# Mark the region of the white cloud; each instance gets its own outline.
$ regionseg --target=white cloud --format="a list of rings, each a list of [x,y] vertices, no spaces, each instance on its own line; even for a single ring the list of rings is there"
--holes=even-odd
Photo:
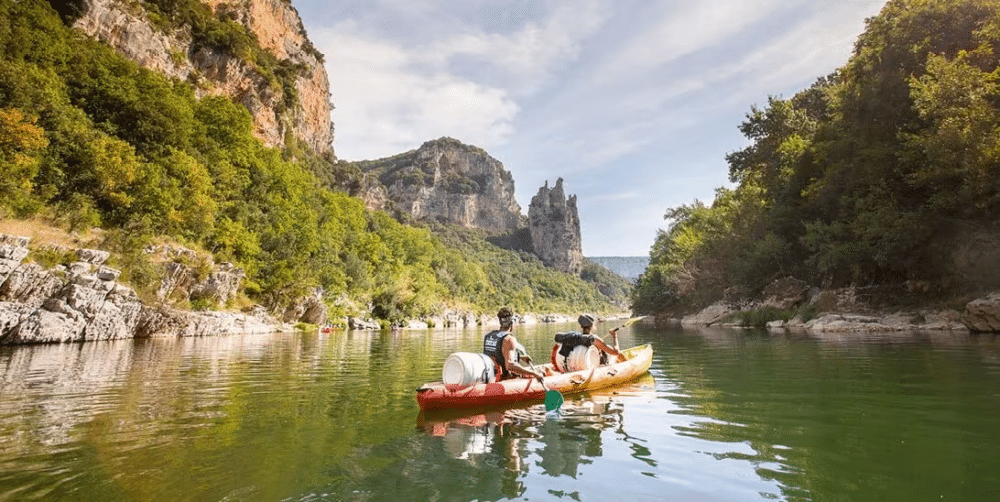
[[[547,148],[565,150],[569,169],[580,174],[657,147],[682,135],[694,140],[699,132],[712,134],[707,121],[725,116],[730,122],[725,136],[729,135],[752,104],[761,104],[768,95],[797,92],[846,62],[854,40],[864,27],[864,16],[858,16],[858,6],[833,3],[798,4],[793,23],[783,24],[783,30],[762,30],[770,15],[790,15],[788,2],[724,2],[690,4],[680,9],[641,13],[633,35],[617,46],[608,35],[609,49],[593,62],[595,78],[567,81],[556,100],[544,103],[524,103],[524,107],[533,111],[531,133],[534,142],[544,142]],[[881,2],[867,2],[865,15],[873,15],[880,9]],[[698,57],[680,62],[682,55],[699,53]],[[735,45],[734,41],[750,39],[754,44]],[[726,151],[717,154],[721,160]]]
[[[742,57],[734,60],[730,66],[719,70],[717,80],[723,80],[739,75],[754,75],[756,88],[772,89],[774,94],[790,85],[824,76],[847,62],[853,46],[853,42],[863,29],[864,23],[856,10],[845,9],[839,4],[816,4],[827,7],[813,12],[811,17],[800,19],[786,31],[778,33],[765,44]],[[876,14],[880,5],[874,2],[867,2],[870,15]]]
[[[422,142],[444,136],[452,136],[464,142],[487,148],[503,142],[512,133],[512,122],[519,108],[505,89],[487,86],[453,75],[442,69],[415,70],[424,58],[424,53],[392,42],[367,38],[352,32],[348,23],[316,34],[317,46],[325,53],[333,100],[335,104],[334,119],[337,128],[335,146],[339,157],[353,160],[377,158],[396,154],[419,146]]]
[[[775,2],[747,2],[743,0],[717,0],[710,2],[671,3],[649,4],[660,9],[645,12],[635,32],[595,73],[606,81],[617,81],[638,76],[664,66],[683,57],[717,45],[733,34],[740,32],[774,12]]]
[[[577,57],[581,41],[593,33],[606,19],[609,14],[607,6],[598,1],[576,2],[572,5],[560,4],[540,23],[530,21],[518,30],[510,34],[490,33],[477,29],[444,38],[429,47],[427,53],[441,65],[456,55],[474,56],[520,79],[531,78],[548,74],[554,67],[571,61]]]
[[[484,32],[473,26],[457,27],[452,35],[427,45],[410,46],[365,34],[354,20],[347,20],[327,29],[316,30],[311,34],[315,44],[325,53],[333,100],[336,106],[334,121],[337,127],[336,144],[339,157],[350,159],[377,158],[413,148],[427,140],[446,135],[488,149],[503,143],[513,132],[513,122],[520,108],[515,100],[515,94],[529,94],[544,84],[558,66],[575,58],[581,40],[599,25],[606,14],[599,2],[591,1],[571,6],[560,6],[540,23],[529,22],[519,30],[507,35]],[[456,58],[471,57],[490,67],[492,75],[500,74],[499,82],[493,83],[486,77],[468,69],[456,68]],[[427,16],[428,4],[410,7],[422,16]]]

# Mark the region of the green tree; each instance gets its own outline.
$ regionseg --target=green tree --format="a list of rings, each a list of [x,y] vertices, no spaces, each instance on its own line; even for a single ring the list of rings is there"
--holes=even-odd
[[[32,117],[25,117],[21,111],[15,108],[7,109],[0,108],[0,200],[0,204],[17,211],[31,205],[34,180],[40,165],[40,153],[48,144],[44,134],[44,130],[36,125],[37,120]]]
[[[1000,117],[996,104],[1000,101],[997,67],[984,72],[976,62],[995,58],[991,46],[985,45],[972,52],[961,51],[952,61],[941,55],[928,55],[927,74],[910,78],[911,92],[917,112],[926,125],[919,131],[905,136],[907,149],[919,166],[910,176],[916,189],[930,194],[927,203],[931,209],[953,217],[987,217],[997,214],[1000,192]]]
[[[765,107],[753,106],[739,129],[751,141],[747,147],[727,155],[734,190],[720,190],[711,206],[683,206],[666,213],[673,224],[657,236],[649,267],[634,291],[633,306],[651,311],[679,306],[697,306],[735,291],[755,292],[778,276],[791,275],[827,286],[882,284],[938,278],[940,257],[948,245],[949,229],[957,224],[995,225],[1000,198],[1000,137],[997,51],[1000,47],[1000,0],[891,0],[857,40],[854,53],[842,68],[789,99],[770,97]]]

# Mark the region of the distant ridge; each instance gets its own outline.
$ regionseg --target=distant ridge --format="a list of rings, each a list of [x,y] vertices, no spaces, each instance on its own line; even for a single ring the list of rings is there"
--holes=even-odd
[[[637,279],[645,270],[649,263],[649,256],[634,256],[632,257],[587,257],[592,261],[627,279],[632,280]]]

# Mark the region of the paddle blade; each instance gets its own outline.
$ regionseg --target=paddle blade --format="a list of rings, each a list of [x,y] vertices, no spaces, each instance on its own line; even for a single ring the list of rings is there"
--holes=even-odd
[[[545,397],[545,407],[547,412],[555,410],[561,407],[564,401],[564,399],[561,393],[555,390],[547,390]]]
[[[635,317],[631,318],[624,323],[621,327],[626,327],[631,325],[640,320],[644,319],[647,316],[638,316],[640,317]]]

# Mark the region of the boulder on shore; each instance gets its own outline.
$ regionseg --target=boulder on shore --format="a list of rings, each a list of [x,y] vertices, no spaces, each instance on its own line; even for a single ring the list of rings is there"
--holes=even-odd
[[[377,330],[382,329],[378,322],[368,319],[363,319],[356,317],[348,317],[348,325],[349,329],[354,330]]]
[[[707,326],[715,324],[719,322],[729,314],[735,312],[734,308],[726,302],[717,302],[695,314],[683,317],[681,323],[687,325],[698,325]]]
[[[995,292],[983,298],[977,299],[968,303],[962,316],[962,322],[967,326],[970,331],[977,332],[1000,332],[1000,292]]]

